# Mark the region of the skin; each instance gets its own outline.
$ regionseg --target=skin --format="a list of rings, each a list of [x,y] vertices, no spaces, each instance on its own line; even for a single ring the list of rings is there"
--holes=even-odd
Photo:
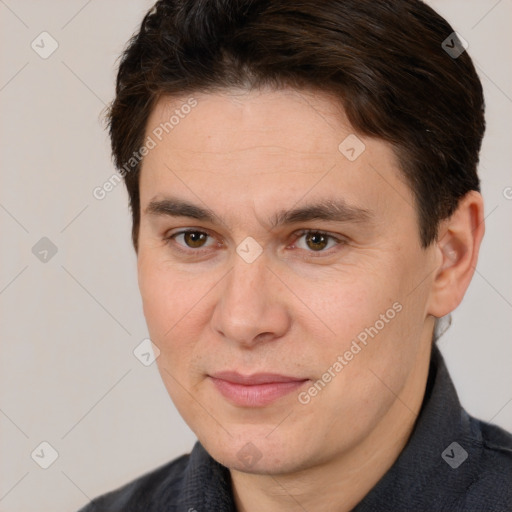
[[[238,511],[287,510],[350,511],[394,463],[409,437],[422,402],[427,378],[434,319],[452,311],[460,302],[472,277],[484,228],[482,197],[473,191],[462,200],[455,215],[441,223],[438,240],[426,249],[421,247],[413,194],[401,176],[392,147],[382,141],[357,134],[367,147],[355,161],[349,161],[337,148],[346,137],[355,133],[335,99],[319,91],[288,90],[228,91],[193,95],[198,104],[144,158],[140,181],[141,213],[138,256],[138,279],[150,336],[160,351],[157,363],[164,383],[177,409],[211,456],[231,470],[233,490]],[[269,372],[309,379],[301,388],[263,407],[236,407],[220,394],[208,375],[227,369],[247,375]],[[368,212],[365,219],[343,221],[313,220],[269,229],[269,219],[277,212],[334,197]],[[306,391],[347,351],[358,334],[374,324],[397,302],[402,308],[307,405],[299,402],[298,393]],[[148,212],[148,204],[171,196],[214,210],[215,223]],[[146,135],[172,115],[189,97],[159,99],[148,121]],[[250,264],[237,254],[236,247],[250,235],[264,251]],[[260,459],[251,465],[237,454],[248,444]],[[340,240],[309,238],[300,230],[320,230]],[[192,228],[206,235],[171,237],[181,230]]]

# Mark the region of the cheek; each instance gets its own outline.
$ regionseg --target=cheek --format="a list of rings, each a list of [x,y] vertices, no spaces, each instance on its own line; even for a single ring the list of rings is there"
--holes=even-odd
[[[176,393],[175,384],[169,372],[183,384],[192,385],[201,373],[201,363],[205,350],[205,335],[212,312],[210,300],[212,289],[219,277],[211,273],[205,273],[194,277],[173,267],[166,261],[160,261],[156,258],[147,256],[142,253],[139,257],[138,274],[144,314],[150,337],[160,351],[160,356],[157,361],[163,379],[172,397]]]
[[[193,315],[193,307],[199,300],[197,286],[191,287],[187,281],[167,265],[162,263],[155,259],[141,254],[138,263],[138,278],[144,314],[151,337],[155,342],[163,345],[162,349],[178,330],[189,321],[189,317]]]
[[[325,347],[337,353],[346,349],[359,334],[379,320],[379,315],[386,312],[393,304],[393,294],[389,292],[389,287],[384,285],[380,280],[365,272],[360,272],[356,275],[349,276],[340,272],[330,278],[326,276],[313,282],[309,280],[295,283],[294,290],[299,298],[301,298],[310,311],[309,316],[309,330],[311,334],[322,333],[322,338],[330,340]]]
[[[176,315],[173,313],[177,311],[178,302],[175,290],[179,284],[168,279],[168,276],[162,275],[159,270],[149,266],[143,267],[139,273],[139,285],[143,306],[144,315],[151,335],[160,340],[176,321]]]
[[[189,396],[183,389],[191,389],[195,381],[194,372],[190,372],[193,365],[194,351],[198,347],[194,340],[199,340],[201,327],[197,319],[198,303],[201,294],[195,291],[197,287],[193,286],[176,272],[150,258],[140,254],[138,268],[139,286],[143,304],[144,315],[151,340],[160,349],[160,354],[156,361],[162,380],[171,398],[183,417],[187,417],[189,408]]]
[[[394,273],[381,271],[367,271],[345,278],[339,278],[344,274],[338,273],[338,280],[319,280],[315,283],[305,283],[296,289],[298,296],[307,297],[307,305],[318,317],[309,314],[309,323],[304,324],[308,331],[308,339],[318,341],[307,348],[312,360],[316,361],[316,370],[321,373],[317,377],[329,379],[328,371],[337,375],[331,388],[331,392],[345,396],[345,401],[350,401],[347,396],[359,397],[351,406],[356,407],[367,389],[367,398],[370,402],[382,385],[371,371],[390,380],[390,385],[400,387],[414,358],[417,347],[415,341],[420,338],[418,328],[423,322],[417,302],[404,291],[400,279],[393,279]]]

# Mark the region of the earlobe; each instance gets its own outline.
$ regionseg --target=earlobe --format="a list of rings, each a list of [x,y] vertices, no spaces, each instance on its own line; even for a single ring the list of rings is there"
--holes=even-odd
[[[428,313],[439,318],[452,312],[461,302],[471,281],[477,262],[480,245],[484,234],[483,201],[481,194],[472,190],[461,199],[457,208],[450,218],[443,221],[440,226],[440,233],[442,234],[436,244],[437,253],[440,263],[434,277],[429,304]]]

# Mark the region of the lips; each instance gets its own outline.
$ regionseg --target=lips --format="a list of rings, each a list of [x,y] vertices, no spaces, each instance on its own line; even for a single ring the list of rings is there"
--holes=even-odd
[[[218,391],[229,401],[233,404],[242,407],[261,407],[267,405],[292,392],[302,386],[308,379],[294,377],[271,373],[262,373],[250,375],[243,375],[237,372],[228,371],[224,372],[219,372],[209,376]]]

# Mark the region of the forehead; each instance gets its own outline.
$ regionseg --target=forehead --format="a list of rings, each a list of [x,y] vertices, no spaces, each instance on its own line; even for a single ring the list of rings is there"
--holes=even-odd
[[[355,133],[338,102],[331,96],[320,92],[286,90],[232,91],[207,94],[194,94],[177,98],[162,98],[154,108],[147,123],[146,136],[154,141],[154,147],[143,160],[141,180],[141,206],[146,205],[157,196],[168,194],[198,203],[198,198],[204,199],[209,206],[242,208],[248,204],[266,212],[277,211],[307,199],[331,199],[338,197],[347,203],[369,211],[395,206],[403,209],[405,201],[411,205],[413,200],[409,190],[401,178],[395,154],[387,143]]]
[[[173,98],[164,97],[155,105],[147,124],[147,134],[173,118],[172,129],[164,130],[163,137],[172,134],[181,151],[201,149],[205,153],[229,153],[249,149],[257,143],[260,147],[266,145],[275,152],[284,151],[308,154],[321,153],[326,154],[337,148],[340,128],[344,131],[353,132],[343,110],[333,97],[325,93],[308,91],[297,91],[292,89],[274,90],[267,89],[246,91],[232,89],[209,94],[198,94]],[[189,111],[186,104],[196,103]]]

